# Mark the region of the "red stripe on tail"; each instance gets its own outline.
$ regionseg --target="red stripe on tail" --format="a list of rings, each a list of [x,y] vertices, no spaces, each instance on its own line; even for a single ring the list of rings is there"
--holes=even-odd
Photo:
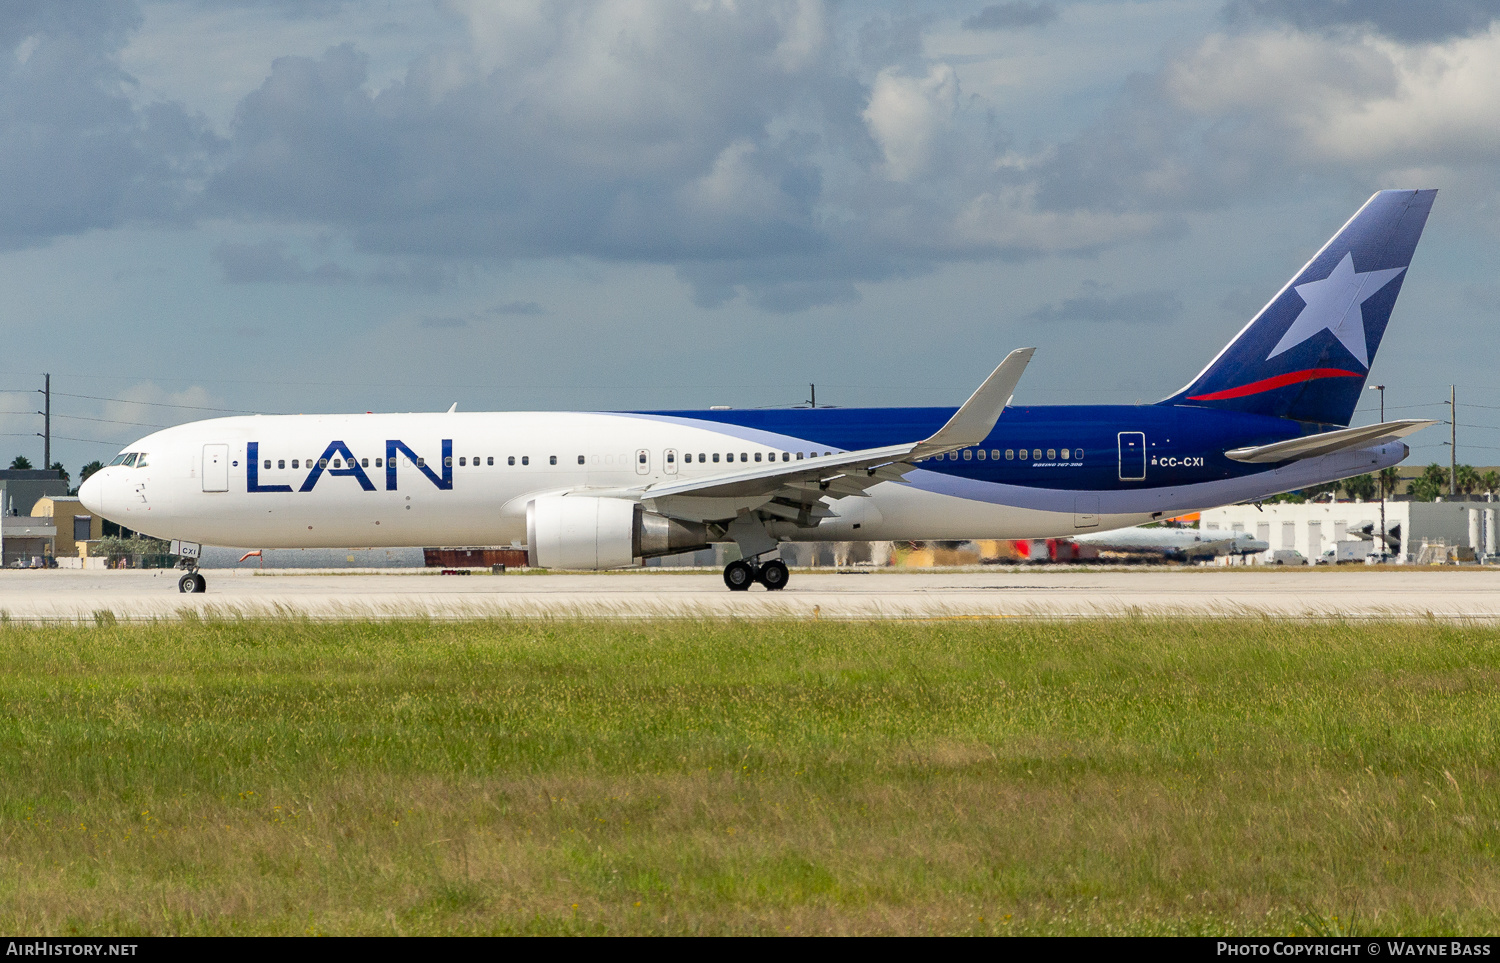
[[[1279,375],[1246,385],[1198,396],[1191,396],[1186,400],[1225,400],[1239,398],[1270,391],[1293,384],[1330,377],[1364,377],[1360,373],[1334,368],[1316,368]]]

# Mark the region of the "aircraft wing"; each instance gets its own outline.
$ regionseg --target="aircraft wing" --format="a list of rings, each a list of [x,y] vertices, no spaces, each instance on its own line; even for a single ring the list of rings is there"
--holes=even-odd
[[[1024,348],[1011,352],[940,430],[928,438],[899,445],[855,451],[680,480],[665,481],[620,492],[653,503],[657,511],[688,518],[732,517],[740,508],[754,508],[801,523],[833,514],[821,501],[825,497],[863,496],[868,488],[885,481],[901,481],[918,460],[981,444],[994,428],[1035,350]]]
[[[1392,441],[1438,423],[1432,420],[1407,419],[1311,435],[1266,445],[1230,450],[1225,453],[1227,458],[1248,463],[1269,463],[1298,460],[1329,454],[1347,449],[1368,447]]]

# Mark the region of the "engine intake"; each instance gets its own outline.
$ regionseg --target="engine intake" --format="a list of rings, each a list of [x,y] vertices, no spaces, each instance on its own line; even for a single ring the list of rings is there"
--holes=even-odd
[[[535,567],[594,570],[632,566],[635,560],[698,550],[710,546],[706,524],[685,522],[645,510],[643,505],[626,499],[576,495],[546,495],[529,502],[527,509],[528,563]]]

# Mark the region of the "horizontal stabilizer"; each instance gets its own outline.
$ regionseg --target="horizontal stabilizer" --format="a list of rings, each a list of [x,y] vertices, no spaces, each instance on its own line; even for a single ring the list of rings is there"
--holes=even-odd
[[[1297,460],[1321,456],[1348,449],[1370,447],[1399,439],[1422,429],[1438,423],[1432,420],[1407,419],[1310,435],[1267,445],[1226,451],[1226,457],[1241,462],[1262,464]]]

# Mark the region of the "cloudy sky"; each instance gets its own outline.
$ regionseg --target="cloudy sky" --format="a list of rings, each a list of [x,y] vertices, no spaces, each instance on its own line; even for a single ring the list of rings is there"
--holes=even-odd
[[[34,0],[0,6],[0,410],[0,455],[40,457],[37,386],[53,373],[55,453],[71,471],[152,429],[224,410],[272,412],[516,408],[643,408],[796,404],[816,381],[820,403],[956,405],[1012,347],[1039,347],[1017,400],[1038,403],[1155,401],[1184,384],[1375,189],[1433,187],[1442,191],[1375,367],[1393,415],[1440,415],[1450,382],[1459,387],[1462,460],[1500,463],[1500,3],[1495,0],[1058,0],[924,4],[653,0],[502,2],[491,0]],[[1447,461],[1440,431],[1420,435],[1414,458]]]

